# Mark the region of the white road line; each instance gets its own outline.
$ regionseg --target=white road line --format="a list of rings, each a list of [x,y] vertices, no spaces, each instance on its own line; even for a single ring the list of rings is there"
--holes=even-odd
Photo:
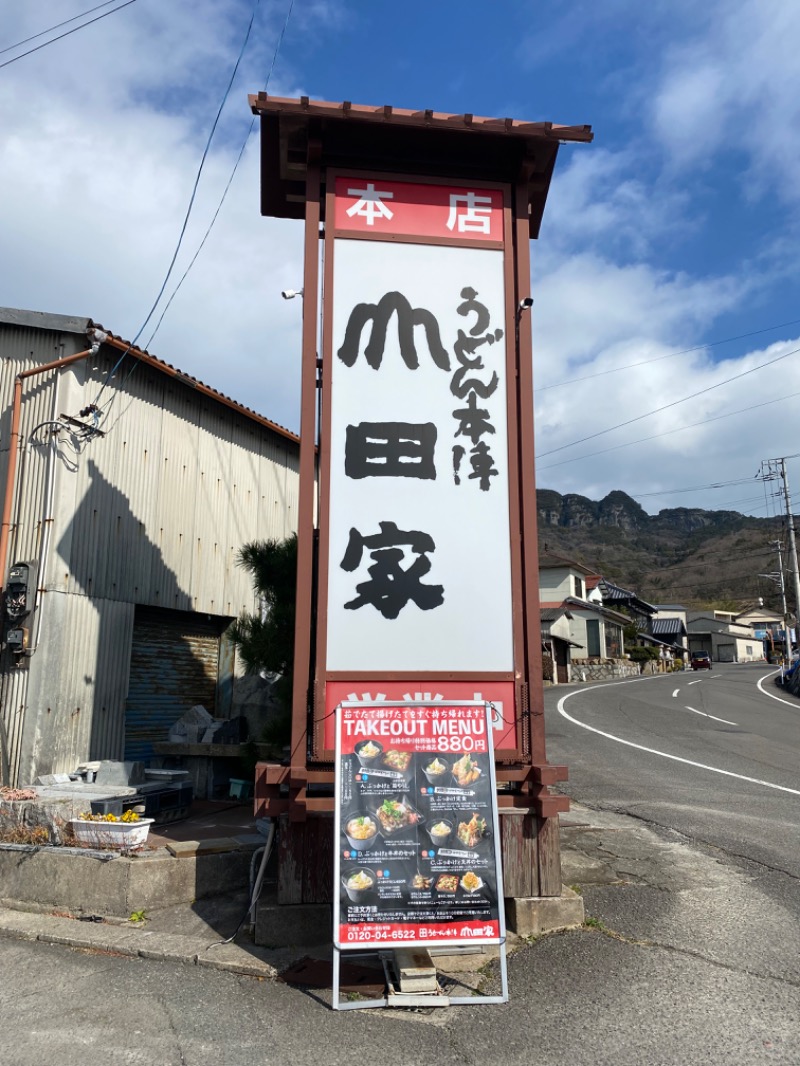
[[[790,706],[797,710],[800,709],[800,704],[796,701],[790,701],[765,690],[762,686],[762,682],[778,673],[778,670],[771,672],[759,679],[757,683],[757,688],[765,695],[780,702]]]
[[[703,679],[697,679],[695,680],[687,683],[687,685],[691,685],[699,683]]]
[[[674,698],[677,697],[680,691],[680,689],[675,689],[672,694],[673,699]]]
[[[558,702],[557,709],[563,717],[580,727],[627,746],[677,762],[773,789],[800,796],[800,790],[794,789],[707,765],[637,744],[603,731],[579,721],[566,712],[564,705],[570,697],[579,694],[584,690],[577,690],[562,697]],[[629,682],[617,682],[603,687],[610,687],[614,684],[631,683]]]
[[[686,709],[695,713],[703,716],[720,722],[725,724],[729,724],[735,726],[737,725],[737,723],[722,719],[717,717],[698,710],[687,705]]]

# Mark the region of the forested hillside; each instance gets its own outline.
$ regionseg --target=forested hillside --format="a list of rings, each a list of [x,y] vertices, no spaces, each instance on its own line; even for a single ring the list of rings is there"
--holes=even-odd
[[[649,515],[626,492],[615,490],[598,503],[576,494],[563,495],[551,490],[537,491],[540,551],[546,544],[551,551],[576,560],[625,587],[629,587],[651,603],[681,603],[692,607],[712,606],[733,609],[762,595],[766,604],[780,611],[780,593],[774,583],[758,575],[778,570],[777,555],[769,543],[785,538],[784,521],[746,516],[736,512],[681,508],[661,510],[657,515]]]

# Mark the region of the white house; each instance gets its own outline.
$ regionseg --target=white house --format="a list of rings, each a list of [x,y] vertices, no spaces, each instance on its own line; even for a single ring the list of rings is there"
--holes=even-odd
[[[689,648],[690,652],[704,651],[710,654],[712,661],[727,662],[745,662],[764,660],[764,649],[763,642],[757,638],[753,626],[740,624],[727,618],[728,612],[700,612],[688,611],[687,616],[687,624]]]
[[[625,615],[587,599],[587,580],[594,576],[594,572],[576,561],[567,559],[546,550],[540,553],[539,574],[540,596],[540,609],[548,610],[564,606],[569,612],[569,641],[582,649],[580,658],[597,658],[620,659],[624,656],[623,627],[631,620]]]

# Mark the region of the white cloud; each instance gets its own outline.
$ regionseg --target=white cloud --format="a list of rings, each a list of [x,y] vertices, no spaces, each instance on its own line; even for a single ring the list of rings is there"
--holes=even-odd
[[[691,506],[715,509],[728,507],[747,513],[764,514],[763,491],[757,483],[752,493],[735,486],[719,492],[703,486],[754,476],[762,459],[797,453],[793,415],[800,389],[800,337],[795,336],[735,358],[715,362],[706,348],[609,374],[608,370],[636,362],[642,353],[607,349],[581,368],[583,380],[539,393],[536,405],[537,472],[539,486],[600,498],[620,486],[632,495],[648,493],[642,502],[648,512],[664,507]],[[678,486],[697,486],[699,491],[676,498],[669,491]],[[667,346],[653,345],[651,358],[669,354]],[[634,423],[605,433],[609,428],[635,419]],[[638,417],[659,408],[667,408],[642,419]],[[662,498],[650,495],[663,489]]]
[[[736,305],[749,283],[733,277],[694,279],[684,274],[669,274],[644,263],[620,265],[593,252],[543,260],[541,280],[534,285],[536,302],[535,329],[538,346],[537,358],[543,385],[575,376],[576,368],[585,373],[586,362],[609,357],[616,360],[619,355],[647,357],[651,346],[688,346],[717,316]],[[539,273],[534,252],[534,278]]]
[[[595,145],[562,147],[539,242],[533,246],[536,385],[578,378],[694,345],[728,311],[760,296],[773,278],[793,275],[797,244],[771,232],[747,261],[707,274],[664,266],[689,231],[705,222],[681,169],[746,151],[750,161],[742,184],[752,194],[775,188],[793,202],[800,187],[800,70],[795,59],[800,43],[800,8],[775,0],[734,0],[708,8],[675,0],[668,14],[617,0],[586,9],[586,20],[539,18],[533,27],[542,56],[570,54],[590,34],[615,33],[633,17],[646,46],[631,50],[625,71],[597,70],[606,87],[621,78],[616,111],[608,111],[607,131],[625,114],[625,146],[615,151],[612,135]],[[20,307],[93,317],[130,339],[151,306],[172,253],[209,128],[252,10],[247,0],[173,0],[138,4],[2,70],[0,77],[0,150],[2,303]],[[281,301],[280,289],[302,285],[302,224],[259,216],[258,141],[254,135],[212,235],[152,346],[155,354],[281,423],[298,428],[301,301]],[[796,357],[705,396],[541,462],[541,467],[586,451],[589,458],[541,471],[540,484],[597,497],[619,486],[634,492],[737,477],[768,456],[796,452],[788,406],[778,405],[606,454],[601,449],[800,390]],[[698,390],[768,356],[756,351],[720,365],[702,351],[540,392],[537,398],[537,443],[543,452]],[[261,3],[258,25],[212,146],[171,292],[206,229],[251,119],[245,93],[261,89],[287,6]],[[315,42],[341,28],[343,5],[316,0],[295,5],[286,45],[269,89],[279,95],[331,95],[301,81],[285,57],[305,62]],[[16,40],[75,13],[76,0],[53,0],[47,5],[7,5],[3,42]],[[521,114],[531,114],[527,84],[510,78],[497,91],[521,100]],[[652,132],[674,165],[661,173]],[[593,99],[588,92],[578,118],[592,121]],[[348,32],[359,32],[360,11],[353,5]],[[333,78],[328,68],[313,75],[329,88]],[[700,506],[717,506],[716,498],[697,496]],[[677,504],[667,496],[646,508]],[[399,106],[408,87],[396,86]]]
[[[647,256],[656,240],[669,240],[677,224],[684,220],[687,208],[685,195],[678,189],[659,182],[650,165],[632,148],[616,151],[596,146],[570,145],[563,147],[549,196],[542,231],[542,244],[560,249],[602,247],[606,255],[611,251],[624,262]]]
[[[744,154],[751,163],[744,182],[755,181],[758,194],[775,187],[788,201],[797,202],[800,184],[800,67],[796,61],[800,45],[800,7],[782,0],[722,0],[708,10],[706,19],[689,31],[686,42],[672,45],[665,54],[652,108],[656,132],[679,166],[708,164],[713,153]]]
[[[137,331],[157,294],[174,249],[205,141],[244,34],[252,5],[220,5],[210,0],[135,6],[5,69],[0,80],[0,171],[3,193],[0,244],[3,265],[3,303],[24,308],[90,316],[129,340]],[[300,307],[282,302],[279,291],[302,278],[302,224],[260,217],[258,134],[256,130],[214,230],[151,348],[154,353],[279,422],[298,428]],[[166,291],[169,295],[195,251],[224,189],[251,118],[245,93],[262,88],[286,9],[265,5],[222,119],[204,171],[180,258]],[[17,40],[42,28],[42,10],[27,4],[6,21],[4,39]],[[300,10],[291,23],[296,32],[321,33],[336,10],[327,4],[314,4],[315,25],[306,25],[311,13]],[[279,61],[270,91],[280,95],[298,95],[292,72]],[[74,14],[75,4],[50,3],[47,16],[53,23]],[[158,317],[141,336],[145,342]]]

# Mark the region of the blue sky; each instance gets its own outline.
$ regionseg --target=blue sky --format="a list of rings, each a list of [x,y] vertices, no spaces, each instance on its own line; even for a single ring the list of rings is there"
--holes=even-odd
[[[800,314],[796,291],[800,200],[800,6],[769,0],[559,2],[380,3],[295,0],[269,91],[285,95],[593,125],[594,144],[562,146],[541,232],[533,250],[538,485],[597,498],[623,487],[652,512],[666,506],[727,507],[764,516],[777,508],[760,485],[704,487],[754,476],[762,459],[800,452],[794,415],[800,390],[800,352]],[[130,7],[0,71],[0,188],[0,304],[92,317],[126,338],[136,334],[164,278],[212,119],[236,58],[252,8],[251,0],[139,0]],[[257,139],[253,137],[214,231],[150,348],[155,354],[285,425],[296,428],[299,397],[299,307],[280,300],[280,290],[301,283],[302,226],[259,217]],[[254,31],[210,152],[174,280],[190,260],[221,195],[250,120],[245,93],[261,89],[289,3],[260,0]],[[52,0],[46,7],[5,1],[1,48],[94,5],[88,0]],[[800,493],[796,458],[788,467]]]

